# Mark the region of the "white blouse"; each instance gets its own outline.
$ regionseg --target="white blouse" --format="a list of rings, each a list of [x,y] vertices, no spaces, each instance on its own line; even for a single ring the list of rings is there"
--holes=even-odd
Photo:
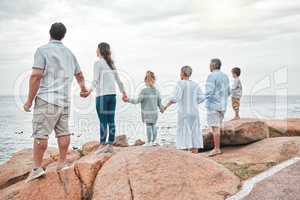
[[[96,96],[100,96],[116,94],[116,90],[115,85],[117,82],[120,92],[124,92],[124,86],[119,77],[117,70],[112,70],[107,63],[104,58],[100,58],[99,60],[94,63],[94,77],[92,85],[92,89],[96,89]]]

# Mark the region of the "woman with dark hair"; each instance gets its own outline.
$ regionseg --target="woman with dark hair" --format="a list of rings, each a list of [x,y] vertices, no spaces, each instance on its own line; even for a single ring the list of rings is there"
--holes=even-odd
[[[87,97],[92,91],[92,90],[96,89],[96,108],[98,116],[100,123],[100,144],[104,146],[104,145],[108,144],[110,150],[113,143],[115,139],[115,120],[116,98],[116,93],[115,84],[117,83],[120,91],[123,95],[123,99],[127,97],[123,84],[120,79],[113,61],[109,44],[103,42],[98,45],[96,52],[99,59],[95,62],[94,67],[94,77],[92,87],[89,91],[81,94],[82,97]],[[108,142],[106,142],[107,138],[108,134]]]

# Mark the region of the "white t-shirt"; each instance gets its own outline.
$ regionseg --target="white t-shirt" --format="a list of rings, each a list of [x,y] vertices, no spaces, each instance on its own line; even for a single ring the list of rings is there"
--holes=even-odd
[[[94,65],[94,77],[92,87],[93,89],[96,88],[96,96],[100,96],[116,94],[116,90],[115,85],[117,82],[120,91],[124,93],[124,87],[119,77],[117,70],[112,70],[107,63],[104,58],[101,58],[95,62]]]
[[[237,78],[234,78],[231,90],[231,93],[232,97],[240,99],[242,95],[242,85],[240,80],[237,76]]]

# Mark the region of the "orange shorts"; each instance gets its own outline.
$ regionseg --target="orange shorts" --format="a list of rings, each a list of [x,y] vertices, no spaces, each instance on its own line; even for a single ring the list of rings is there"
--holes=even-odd
[[[240,99],[232,97],[232,106],[235,111],[239,111],[240,105]]]

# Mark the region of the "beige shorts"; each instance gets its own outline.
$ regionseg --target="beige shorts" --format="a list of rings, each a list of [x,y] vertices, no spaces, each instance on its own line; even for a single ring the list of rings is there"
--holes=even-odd
[[[49,103],[42,99],[36,96],[33,114],[33,118],[32,122],[33,128],[33,138],[40,139],[48,139],[49,135],[51,134],[54,129],[56,136],[57,137],[66,136],[70,135],[69,132],[68,122],[69,116],[69,107],[63,107],[52,104]]]
[[[223,123],[224,118],[224,114],[226,114],[222,111],[208,111],[207,114],[207,123],[209,127],[221,127]]]

